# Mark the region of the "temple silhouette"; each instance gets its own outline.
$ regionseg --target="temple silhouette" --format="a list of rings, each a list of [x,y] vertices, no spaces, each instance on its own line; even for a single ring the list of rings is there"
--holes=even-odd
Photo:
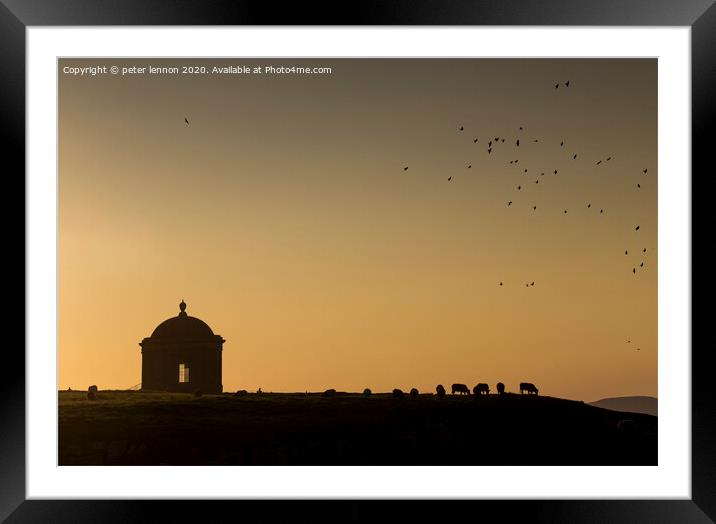
[[[186,314],[186,304],[182,299],[179,314],[160,323],[149,337],[144,338],[140,343],[142,356],[142,390],[178,392],[198,392],[214,394],[223,392],[222,377],[222,355],[224,339],[220,335],[216,335],[204,321]]]

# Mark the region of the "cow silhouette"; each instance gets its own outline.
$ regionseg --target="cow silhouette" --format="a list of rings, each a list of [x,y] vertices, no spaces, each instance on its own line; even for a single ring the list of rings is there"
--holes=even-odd
[[[538,395],[538,389],[534,384],[530,383],[523,382],[521,383],[520,384],[520,392],[522,395],[525,391],[529,394],[533,394]]]
[[[403,398],[404,396],[404,394],[402,390],[395,388],[392,393],[394,397],[399,398]]]
[[[503,383],[499,382],[498,382],[496,386],[496,388],[499,395],[504,394],[505,390],[505,387]]]
[[[244,389],[245,390],[239,390],[235,392],[235,396],[246,396],[248,395],[248,391]]]
[[[410,394],[411,398],[418,398],[419,394],[419,392],[416,388],[412,388],[410,391]]]
[[[323,397],[329,397],[327,398],[335,397],[336,393],[336,390],[331,388],[324,391],[322,394]]]
[[[489,385],[485,383],[478,383],[473,389],[474,396],[475,395],[479,395],[483,394],[488,395],[490,390],[489,389]]]
[[[369,388],[365,388],[363,392],[363,396],[366,397],[370,397],[372,393],[372,392]]]
[[[436,388],[437,397],[442,398],[445,396],[446,392],[446,391],[443,385],[441,384],[439,384]]]
[[[88,392],[92,392],[97,393],[98,391],[98,387],[96,385],[92,385],[88,387]]]
[[[470,393],[469,388],[464,384],[457,384],[457,383],[452,385],[452,394],[455,395],[457,391],[458,393],[463,394],[469,395]]]

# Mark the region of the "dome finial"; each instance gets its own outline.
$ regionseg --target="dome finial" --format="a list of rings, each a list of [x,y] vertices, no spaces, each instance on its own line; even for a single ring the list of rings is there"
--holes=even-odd
[[[183,298],[179,305],[180,309],[180,311],[179,315],[181,316],[185,316],[186,314],[185,310],[186,308],[186,304],[184,301],[184,299]]]

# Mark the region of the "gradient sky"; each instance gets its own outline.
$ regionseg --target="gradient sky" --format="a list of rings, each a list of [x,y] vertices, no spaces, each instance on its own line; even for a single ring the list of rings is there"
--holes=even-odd
[[[657,61],[640,59],[563,59],[96,60],[59,60],[58,388],[130,388],[141,381],[140,342],[162,321],[177,314],[183,297],[190,315],[199,317],[226,339],[223,356],[223,390],[320,391],[330,387],[346,391],[410,389],[433,392],[436,384],[502,382],[514,392],[521,380],[537,383],[541,394],[586,400],[623,395],[657,395]],[[61,73],[64,66],[109,65],[300,65],[332,67],[331,75],[199,75],[73,76]],[[505,137],[488,155],[488,140]]]

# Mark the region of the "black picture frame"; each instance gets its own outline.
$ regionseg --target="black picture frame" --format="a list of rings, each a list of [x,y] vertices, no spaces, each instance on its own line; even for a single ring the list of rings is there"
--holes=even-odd
[[[716,100],[716,7],[713,0],[366,0],[359,3],[313,0],[302,2],[265,0],[0,0],[0,136],[5,161],[4,194],[10,195],[9,183],[25,179],[25,31],[28,26],[141,25],[426,25],[690,26],[691,30],[692,116],[692,181],[714,174],[706,168],[712,157],[707,127],[714,122]],[[25,491],[25,358],[22,352],[4,350],[5,370],[0,385],[0,519],[9,522],[80,522],[209,521],[222,518],[222,514],[267,520],[301,519],[363,522],[387,515],[384,501],[236,501],[138,501],[26,500]],[[707,345],[692,344],[692,498],[688,500],[568,500],[416,502],[408,505],[400,503],[401,521],[412,519],[444,521],[463,511],[482,520],[545,522],[710,522],[716,519],[716,403],[710,387],[715,362]],[[9,206],[3,206],[10,225]]]

